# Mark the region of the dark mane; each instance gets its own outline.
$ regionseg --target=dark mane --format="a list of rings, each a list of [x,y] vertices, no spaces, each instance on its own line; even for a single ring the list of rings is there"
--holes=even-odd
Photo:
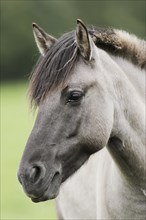
[[[72,31],[65,34],[61,37],[58,40],[48,51],[45,56],[41,56],[35,66],[32,72],[30,82],[29,90],[29,94],[32,104],[39,105],[41,101],[45,98],[48,92],[56,88],[64,83],[69,77],[73,73],[73,69],[77,63],[80,57],[79,53],[75,39],[75,31]],[[145,68],[146,64],[145,54],[145,50],[143,49],[146,45],[145,41],[142,40],[141,47],[131,46],[129,40],[120,45],[122,47],[119,50],[117,47],[117,43],[122,39],[122,35],[117,37],[115,30],[111,28],[99,28],[92,26],[87,28],[96,46],[116,56],[124,57],[125,59],[129,60],[136,65],[142,67],[140,68]]]
[[[34,103],[35,105],[39,105],[40,103],[45,97],[48,92],[64,82],[68,77],[71,73],[73,68],[77,62],[79,57],[77,46],[75,40],[75,32],[73,31],[63,35],[48,51],[45,56],[41,56],[33,69],[30,81],[29,92],[31,103]]]
[[[33,69],[30,80],[29,90],[29,94],[30,98],[32,104],[37,105],[39,105],[41,101],[43,101],[46,96],[50,90],[52,90],[58,86],[63,84],[72,73],[73,67],[77,64],[79,57],[79,55],[77,45],[75,39],[75,31],[72,31],[65,34],[61,37],[58,40],[48,51],[45,56],[41,56]],[[92,37],[94,33],[98,31],[99,32],[104,30],[106,29],[100,28],[96,28],[92,26],[87,29]],[[107,30],[111,33],[112,32],[112,28]]]

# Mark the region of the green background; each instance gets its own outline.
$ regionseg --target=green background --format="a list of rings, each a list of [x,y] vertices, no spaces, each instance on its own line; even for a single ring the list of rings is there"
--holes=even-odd
[[[30,110],[26,94],[28,83],[28,78],[32,68],[39,56],[39,53],[34,42],[31,25],[34,21],[41,26],[50,34],[58,37],[65,32],[74,29],[76,25],[76,19],[79,18],[83,20],[86,24],[92,24],[96,26],[111,26],[119,29],[123,29],[140,37],[145,38],[145,32],[146,0],[104,0],[98,1],[86,0],[88,1],[80,0],[75,1],[69,0],[64,1],[58,0],[41,0],[3,0],[0,2],[1,6],[1,90],[1,195],[1,220],[9,220],[56,219],[55,210],[55,201],[49,201],[36,204],[32,203],[30,199],[26,197],[19,183],[18,183],[16,174],[21,156],[26,142],[34,122],[36,116]]]
[[[26,141],[32,127],[35,116],[29,109],[27,104],[26,93],[26,83],[19,82],[15,83],[4,83],[1,88],[1,151],[1,219],[17,220],[44,219],[56,219],[54,208],[54,202],[45,202],[36,204],[32,203],[30,199],[26,197],[17,179],[17,171],[19,163],[23,150]]]

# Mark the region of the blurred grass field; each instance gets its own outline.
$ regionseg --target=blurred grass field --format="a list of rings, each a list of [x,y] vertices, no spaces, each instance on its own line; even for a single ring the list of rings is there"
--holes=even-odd
[[[27,85],[26,83],[22,83],[9,83],[1,85],[1,220],[40,220],[56,219],[55,210],[55,205],[54,201],[50,201],[34,204],[30,199],[26,197],[17,179],[16,175],[19,163],[26,141],[31,130],[34,122],[35,116],[30,112],[28,101],[26,97]]]

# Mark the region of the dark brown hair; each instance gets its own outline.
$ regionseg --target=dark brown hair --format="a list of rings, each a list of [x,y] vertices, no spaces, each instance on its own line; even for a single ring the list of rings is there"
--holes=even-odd
[[[61,84],[63,84],[66,80],[72,73],[73,68],[77,63],[79,59],[79,53],[75,39],[75,31],[72,31],[65,34],[61,37],[58,40],[47,52],[45,56],[41,56],[36,64],[33,69],[30,80],[29,90],[29,94],[31,101],[31,103],[35,105],[39,105],[41,101],[45,98],[49,91],[53,90],[55,88]],[[104,32],[105,30],[111,33],[113,33],[112,29],[96,28],[93,25],[92,27],[88,27],[88,31],[93,38],[95,32]],[[100,43],[99,46],[100,48]]]
[[[71,74],[73,68],[78,59],[78,53],[77,46],[75,40],[75,32],[70,32],[65,34],[60,38],[58,40],[48,51],[45,56],[41,56],[35,66],[32,72],[30,81],[29,92],[30,98],[32,103],[36,105],[40,105],[39,104],[45,97],[48,92],[56,87],[65,81],[67,77]]]
[[[58,40],[47,52],[45,56],[41,56],[35,66],[32,72],[30,80],[29,93],[30,99],[32,104],[36,106],[40,104],[41,101],[45,98],[49,91],[51,91],[64,83],[69,77],[73,73],[73,69],[77,63],[80,57],[79,52],[77,45],[75,36],[76,32],[72,31],[65,34],[61,37]],[[136,54],[132,51],[128,51],[128,46],[126,47],[121,45],[121,48],[116,46],[116,44],[119,40],[116,35],[113,28],[99,28],[92,26],[88,27],[88,31],[97,47],[103,49],[109,53],[111,53],[114,55],[122,57],[129,60],[138,66],[138,58],[135,58]],[[103,35],[103,40],[102,38]]]

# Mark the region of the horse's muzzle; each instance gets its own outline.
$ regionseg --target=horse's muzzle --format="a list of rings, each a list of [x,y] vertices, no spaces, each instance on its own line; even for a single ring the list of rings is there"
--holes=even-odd
[[[56,170],[50,172],[52,173],[48,174],[47,174],[45,166],[41,163],[37,163],[31,167],[20,169],[22,168],[19,169],[18,174],[18,179],[19,181],[22,185],[23,189],[27,196],[31,198],[33,202],[37,202],[44,201],[51,199],[53,199],[58,195],[60,186],[62,180],[60,171]]]

